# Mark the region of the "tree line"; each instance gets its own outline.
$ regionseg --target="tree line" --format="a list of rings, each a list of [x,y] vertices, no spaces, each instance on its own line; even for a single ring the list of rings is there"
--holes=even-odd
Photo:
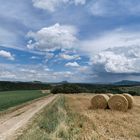
[[[111,93],[115,94],[128,93],[132,95],[140,95],[140,86],[137,86],[137,91],[133,90],[133,86],[127,85],[123,88],[124,86],[113,85],[93,84],[69,83],[59,84],[61,83],[53,83],[47,84],[49,83],[33,82],[14,82],[4,81],[0,81],[0,91],[4,91],[21,90],[41,90],[45,89],[51,90],[51,93],[56,94],[61,93],[68,94],[87,93]]]

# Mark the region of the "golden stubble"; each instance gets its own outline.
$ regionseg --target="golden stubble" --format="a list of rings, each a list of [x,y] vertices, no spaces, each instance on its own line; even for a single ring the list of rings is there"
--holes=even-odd
[[[88,94],[79,94],[77,95],[66,95],[68,105],[73,112],[76,112],[83,115],[84,116],[85,116],[91,121],[87,121],[87,123],[90,122],[92,122],[94,127],[93,128],[95,132],[94,134],[99,135],[95,137],[99,137],[96,139],[103,140],[140,140],[140,98],[139,96],[135,96],[134,98],[135,102],[134,107],[126,112],[116,111],[112,111],[108,109],[104,110],[100,109],[96,110],[91,109],[90,101],[93,96],[94,95]],[[88,131],[91,132],[91,130]],[[89,137],[92,138],[92,136]]]

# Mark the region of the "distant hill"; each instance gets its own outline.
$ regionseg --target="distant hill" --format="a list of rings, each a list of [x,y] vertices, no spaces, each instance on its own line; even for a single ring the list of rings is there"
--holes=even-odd
[[[140,82],[138,81],[131,81],[127,80],[123,80],[118,82],[113,83],[113,85],[140,85]]]
[[[70,82],[67,81],[62,81],[58,83],[62,84],[66,84]]]

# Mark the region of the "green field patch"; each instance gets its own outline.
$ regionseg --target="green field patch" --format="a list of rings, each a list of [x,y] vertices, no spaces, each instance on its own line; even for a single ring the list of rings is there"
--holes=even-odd
[[[0,92],[0,111],[3,111],[11,107],[13,107],[21,104],[32,100],[43,96],[45,96],[48,94],[42,94],[42,92],[38,90],[25,90],[23,91],[10,91]]]

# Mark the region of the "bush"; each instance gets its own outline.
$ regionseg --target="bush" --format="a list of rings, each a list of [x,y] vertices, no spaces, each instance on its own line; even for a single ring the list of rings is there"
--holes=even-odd
[[[129,94],[133,96],[136,95],[138,95],[139,97],[140,94],[135,91],[128,91]]]
[[[74,93],[72,94],[76,93],[74,94],[78,93],[87,92],[89,91],[85,88],[79,86],[75,84],[64,84],[62,85],[56,86],[50,91],[54,94],[61,93],[67,93],[65,94]]]

